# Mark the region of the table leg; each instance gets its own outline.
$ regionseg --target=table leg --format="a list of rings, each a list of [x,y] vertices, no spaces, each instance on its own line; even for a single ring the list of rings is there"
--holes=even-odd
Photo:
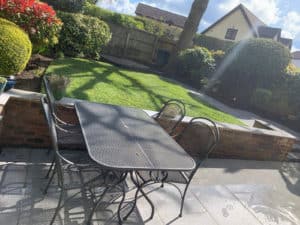
[[[126,215],[123,219],[126,220],[131,214],[136,206],[138,195],[138,194],[140,191],[142,195],[147,201],[151,207],[151,216],[146,220],[148,221],[152,219],[154,215],[154,206],[152,202],[143,190],[143,186],[147,184],[148,182],[152,182],[152,180],[146,181],[142,180],[144,181],[140,184],[138,181],[138,178],[134,179],[134,177],[133,172],[130,172],[130,177],[132,181],[137,188],[134,199],[132,208],[131,209]]]
[[[86,224],[89,225],[91,224],[91,221],[94,213],[96,209],[107,192],[116,186],[120,184],[124,187],[124,184],[122,184],[124,182],[127,176],[127,171],[120,176],[119,180],[116,181],[116,183],[110,184],[107,185],[107,186],[99,198],[94,205],[94,207],[93,207]],[[123,197],[125,194],[125,189],[123,188]],[[120,209],[120,205],[123,203],[120,203],[119,207]],[[119,216],[119,211],[118,214]],[[105,177],[104,179],[106,179]]]

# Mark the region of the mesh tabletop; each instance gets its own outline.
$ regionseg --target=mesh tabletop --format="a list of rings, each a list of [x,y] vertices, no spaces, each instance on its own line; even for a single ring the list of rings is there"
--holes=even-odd
[[[195,166],[195,162],[157,123],[142,110],[131,108],[111,105],[82,102],[75,103],[76,110],[90,157],[99,164],[108,168],[121,169],[162,170],[177,170],[185,171],[192,170]]]

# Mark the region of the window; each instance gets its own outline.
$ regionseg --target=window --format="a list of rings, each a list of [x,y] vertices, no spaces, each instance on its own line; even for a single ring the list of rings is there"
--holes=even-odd
[[[235,40],[238,30],[236,29],[230,28],[228,29],[227,30],[227,31],[225,35],[225,39],[234,40]]]

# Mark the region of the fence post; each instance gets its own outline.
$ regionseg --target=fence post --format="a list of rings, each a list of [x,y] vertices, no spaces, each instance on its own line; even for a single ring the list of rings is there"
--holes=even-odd
[[[155,36],[155,38],[152,51],[152,59],[151,57],[152,62],[155,61],[156,57],[155,58],[155,54],[157,50],[158,44],[158,40],[159,40],[158,36]]]
[[[126,36],[124,48],[123,55],[124,57],[126,55],[126,51],[128,46],[130,37],[130,33],[128,32],[126,32]]]

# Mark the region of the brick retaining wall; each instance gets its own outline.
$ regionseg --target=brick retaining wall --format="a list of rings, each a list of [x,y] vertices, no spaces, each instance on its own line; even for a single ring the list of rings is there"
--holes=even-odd
[[[233,158],[255,160],[284,160],[288,152],[292,149],[295,139],[287,135],[273,131],[248,127],[246,128],[234,125],[224,124],[218,124],[221,132],[221,142],[214,152],[212,156],[218,158]],[[3,119],[0,125],[0,127],[2,122],[2,129],[0,129],[0,146],[10,146],[47,147],[49,146],[49,136],[46,122],[43,113],[41,103],[38,99],[28,99],[11,97],[3,107],[2,113]],[[74,109],[61,108],[61,115],[66,121],[73,122],[78,122],[77,117]],[[179,130],[188,124],[184,121],[179,128]],[[199,146],[195,146],[195,152],[200,150]]]

